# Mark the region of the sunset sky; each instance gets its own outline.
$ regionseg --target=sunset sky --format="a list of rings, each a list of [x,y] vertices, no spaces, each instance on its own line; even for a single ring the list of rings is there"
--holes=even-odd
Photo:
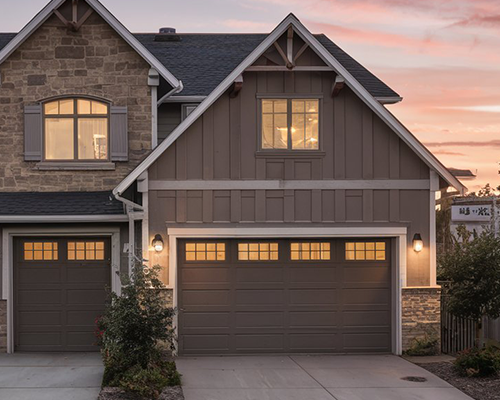
[[[464,182],[472,191],[488,182],[495,186],[500,184],[498,173],[500,157],[500,0],[494,0],[214,0],[101,0],[132,32],[153,32],[162,26],[173,26],[180,32],[269,32],[291,11],[314,33],[324,33],[356,59],[387,83],[404,98],[403,102],[388,107],[447,167],[470,169],[479,176],[474,182]],[[0,32],[15,32],[20,30],[49,0],[0,1],[0,6],[9,8],[9,12],[0,12]]]

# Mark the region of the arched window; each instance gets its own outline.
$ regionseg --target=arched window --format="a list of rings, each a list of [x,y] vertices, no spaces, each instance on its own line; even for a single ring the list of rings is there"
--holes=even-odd
[[[43,159],[47,161],[109,161],[109,105],[103,102],[86,98],[64,98],[43,103],[43,125],[44,129],[43,146]]]

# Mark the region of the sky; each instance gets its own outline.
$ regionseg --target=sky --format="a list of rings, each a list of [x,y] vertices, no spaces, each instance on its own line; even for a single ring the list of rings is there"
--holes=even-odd
[[[499,168],[500,156],[500,0],[203,0],[100,0],[131,32],[154,32],[163,26],[175,27],[178,32],[269,32],[291,11],[314,33],[324,33],[403,97],[403,102],[387,107],[448,167],[469,169],[478,174],[476,180],[464,182],[472,192],[487,183],[496,186],[500,184]],[[0,0],[0,10],[7,6],[10,12],[0,12],[0,32],[17,32],[46,4],[48,0]]]

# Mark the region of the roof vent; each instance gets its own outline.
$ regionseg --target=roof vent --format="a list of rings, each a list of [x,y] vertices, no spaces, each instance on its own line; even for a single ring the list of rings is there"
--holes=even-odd
[[[159,29],[159,33],[162,34],[174,34],[176,33],[176,29],[171,27],[163,27]]]
[[[164,28],[160,28],[159,33],[160,34],[156,35],[154,40],[157,42],[177,42],[181,40],[180,36],[176,34],[176,29],[171,27],[162,27]]]

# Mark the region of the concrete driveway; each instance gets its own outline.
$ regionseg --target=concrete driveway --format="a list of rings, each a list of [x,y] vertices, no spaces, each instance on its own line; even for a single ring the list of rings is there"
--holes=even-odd
[[[18,353],[14,354],[0,354],[0,400],[96,400],[99,393],[103,371],[103,365],[99,353]]]
[[[407,361],[395,356],[248,356],[244,357],[217,357],[179,358],[176,365],[183,376],[183,387],[186,400],[373,400],[470,400],[471,398],[429,372]],[[412,382],[401,378],[414,377],[425,378],[425,382]]]

